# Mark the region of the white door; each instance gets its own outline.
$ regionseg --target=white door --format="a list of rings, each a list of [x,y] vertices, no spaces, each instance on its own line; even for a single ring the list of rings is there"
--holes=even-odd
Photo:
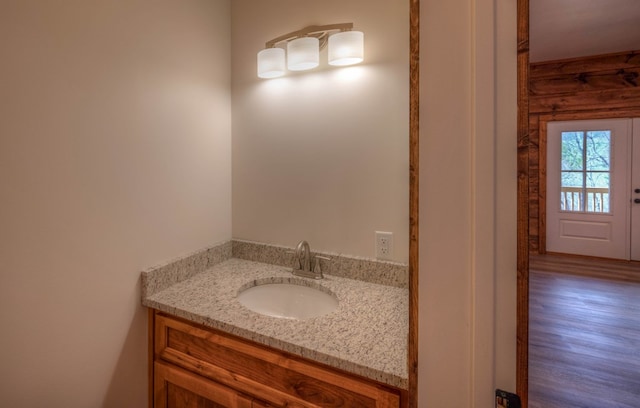
[[[633,151],[631,185],[631,235],[631,260],[640,261],[640,118],[633,119]]]
[[[547,226],[546,245],[547,251],[611,258],[630,259],[631,253],[631,164],[632,119],[627,119],[608,120],[549,122],[547,126]],[[638,255],[639,233],[634,231],[634,256]],[[640,218],[640,204],[634,207],[636,219]]]

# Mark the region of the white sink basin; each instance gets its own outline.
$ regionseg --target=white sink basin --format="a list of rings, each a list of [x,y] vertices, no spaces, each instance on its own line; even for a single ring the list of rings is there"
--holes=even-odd
[[[337,298],[331,294],[315,288],[287,283],[268,283],[241,290],[238,296],[239,302],[250,310],[264,315],[281,318],[298,319],[303,319],[325,315],[337,308],[338,304]]]

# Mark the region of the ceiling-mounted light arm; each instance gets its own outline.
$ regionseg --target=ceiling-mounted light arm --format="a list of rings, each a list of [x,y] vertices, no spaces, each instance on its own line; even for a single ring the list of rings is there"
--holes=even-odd
[[[339,31],[341,32],[353,30],[353,23],[340,23],[338,24],[322,25],[318,26],[316,25],[307,27],[278,37],[268,41],[265,44],[265,48],[272,48],[276,46],[276,44],[298,38],[311,36],[319,39],[321,48],[325,46],[326,44],[329,33],[333,31]]]

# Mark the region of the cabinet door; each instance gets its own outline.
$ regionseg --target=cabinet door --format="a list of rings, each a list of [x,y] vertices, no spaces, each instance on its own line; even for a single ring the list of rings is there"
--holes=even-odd
[[[176,367],[156,362],[154,368],[154,380],[155,384],[154,397],[154,407],[159,408],[241,408],[264,407],[268,406],[258,401],[253,401],[250,397],[243,395],[232,389],[203,378]]]

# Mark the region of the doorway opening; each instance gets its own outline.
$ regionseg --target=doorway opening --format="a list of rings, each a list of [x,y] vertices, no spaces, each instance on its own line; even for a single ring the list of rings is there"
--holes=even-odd
[[[640,117],[640,88],[634,82],[640,74],[640,51],[617,51],[621,50],[640,50],[638,41],[617,50],[602,50],[598,52],[581,54],[597,56],[560,61],[542,58],[535,60],[549,62],[530,64],[530,0],[517,0],[517,52],[518,80],[517,93],[518,115],[517,138],[518,189],[517,208],[517,356],[516,387],[523,404],[523,408],[527,408],[529,399],[529,358],[530,256],[545,252],[546,248],[546,195],[544,179],[547,168],[540,160],[546,159],[546,147],[543,132],[546,128],[546,122],[576,120],[588,118],[598,119]],[[629,8],[624,11],[627,16],[640,11],[635,2],[628,2]],[[555,9],[540,2],[532,2],[532,7],[542,11]],[[557,41],[561,36],[552,36],[552,44],[574,45],[574,41]],[[562,24],[576,19],[566,19],[567,14],[575,17],[575,13],[560,13]],[[543,19],[542,32],[549,32],[550,21]],[[609,24],[603,12],[599,21]],[[592,40],[593,36],[582,36],[587,40]],[[598,31],[592,25],[590,31]],[[607,51],[616,53],[604,55]]]

